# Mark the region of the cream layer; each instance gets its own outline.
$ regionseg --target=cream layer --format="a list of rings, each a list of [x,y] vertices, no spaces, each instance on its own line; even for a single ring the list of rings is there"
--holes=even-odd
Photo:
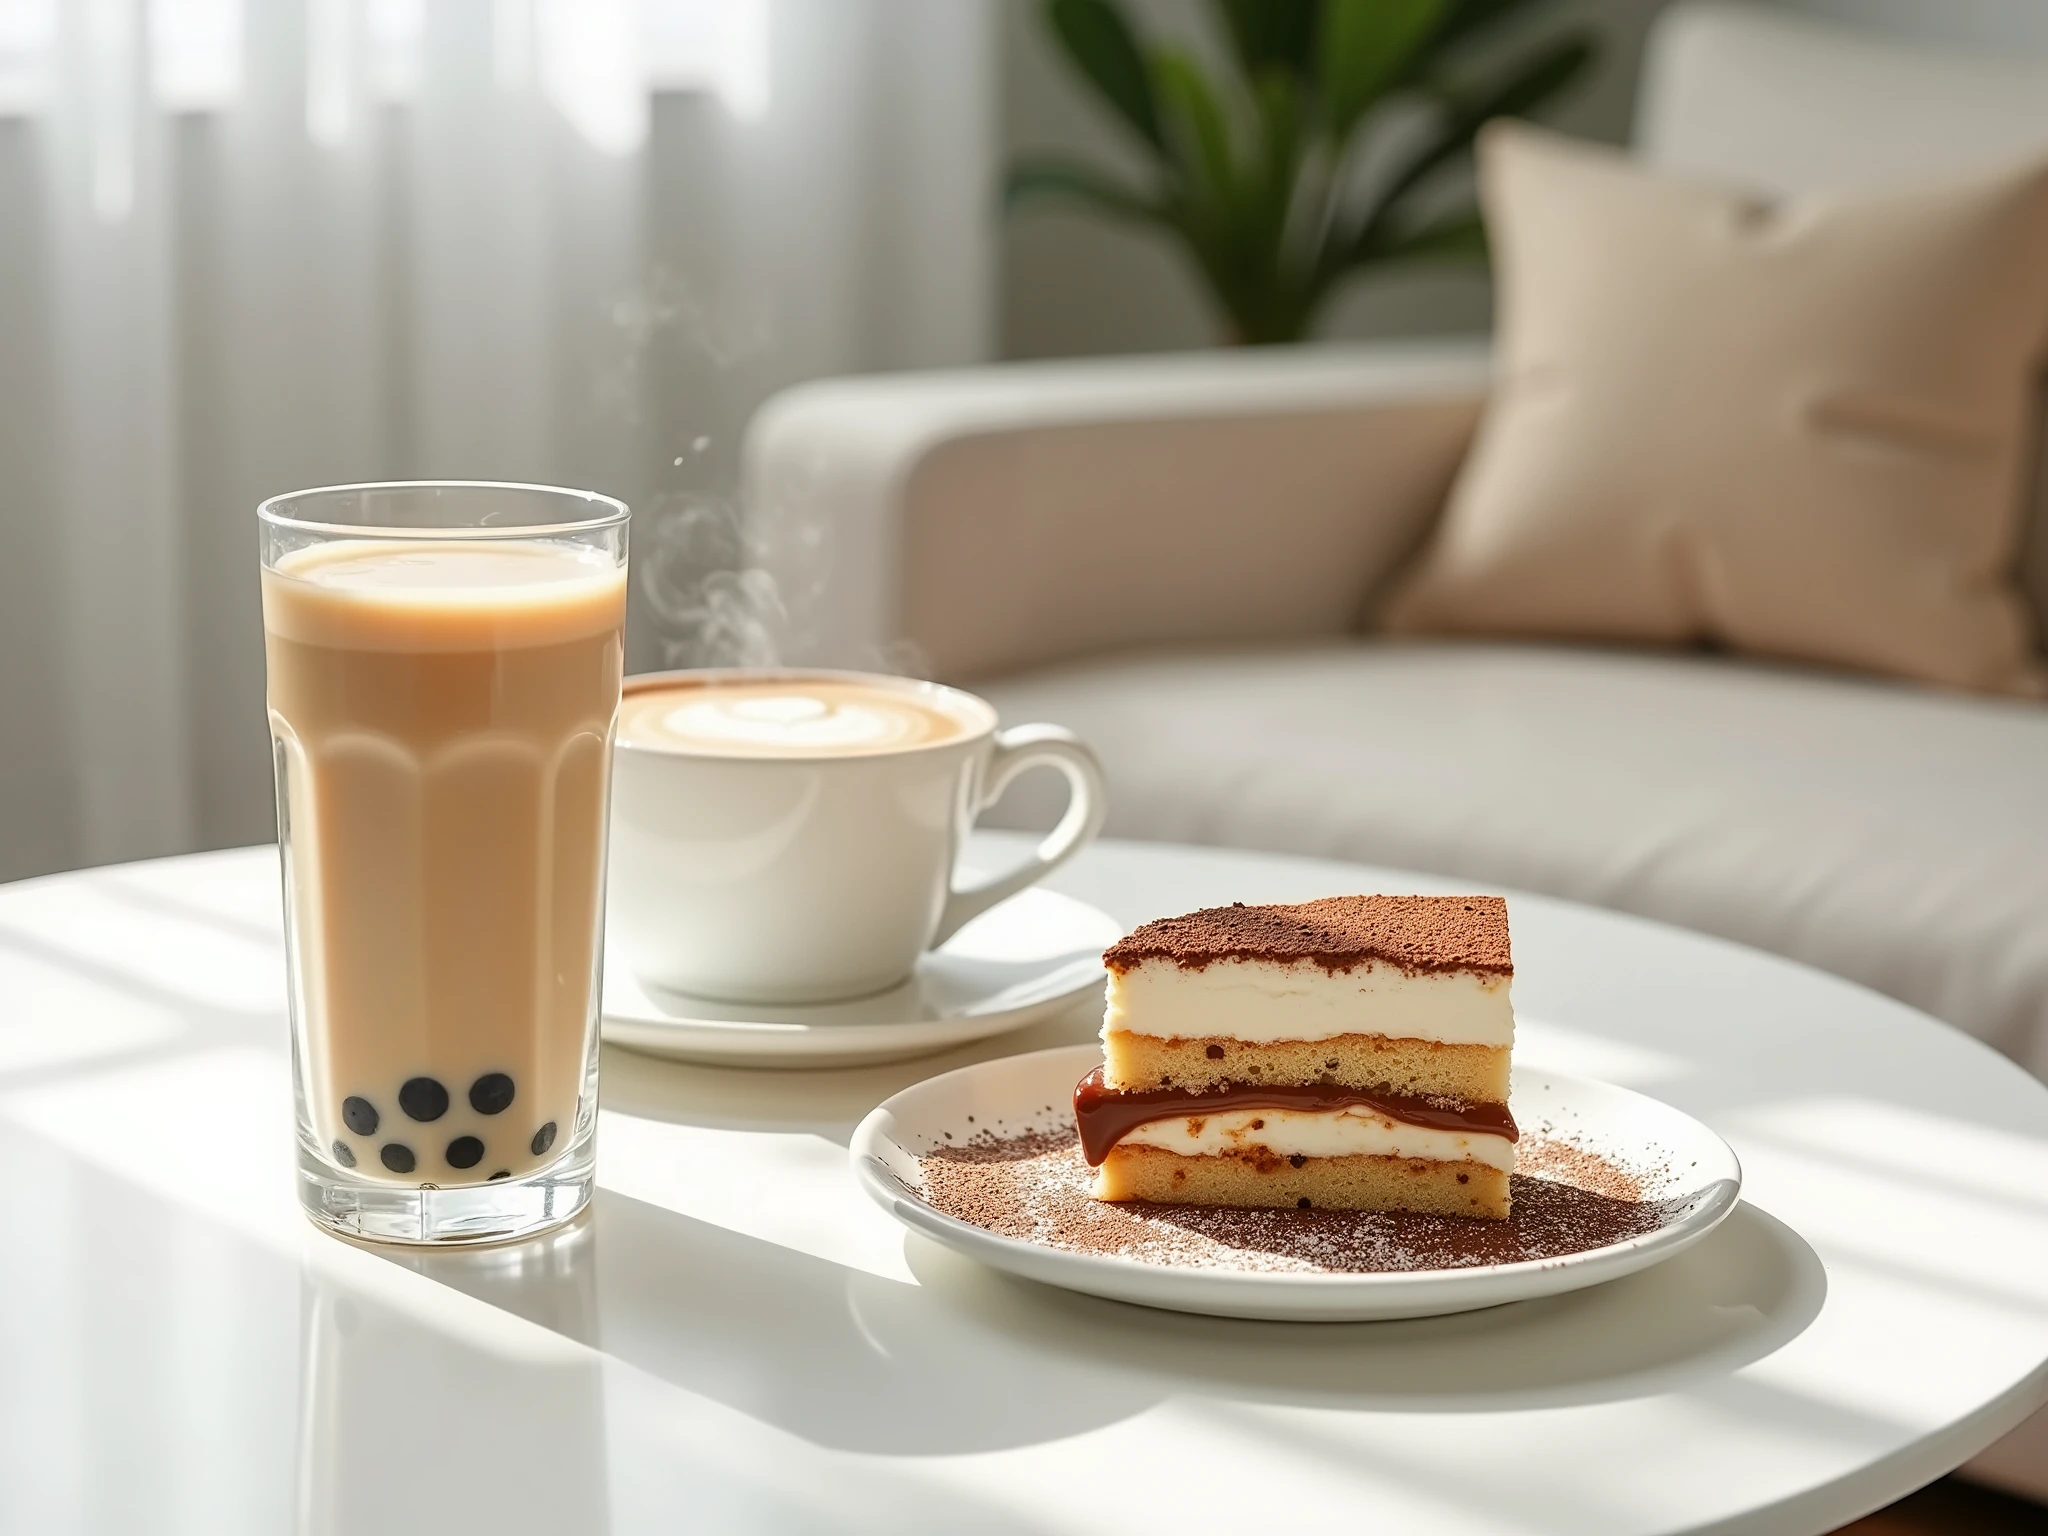
[[[1279,1157],[1381,1156],[1436,1161],[1475,1161],[1507,1172],[1514,1167],[1514,1143],[1500,1136],[1414,1126],[1384,1117],[1365,1107],[1355,1106],[1334,1110],[1249,1109],[1221,1111],[1201,1116],[1179,1116],[1141,1124],[1123,1137],[1118,1146],[1144,1145],[1188,1156],[1239,1154],[1261,1148]]]
[[[1469,971],[1410,973],[1396,966],[1369,962],[1334,973],[1313,961],[1289,964],[1224,958],[1195,970],[1161,958],[1108,974],[1103,1033],[1119,1030],[1162,1038],[1232,1038],[1253,1042],[1327,1039],[1342,1035],[1363,1034],[1441,1043],[1512,1047],[1514,1027],[1509,976]]]

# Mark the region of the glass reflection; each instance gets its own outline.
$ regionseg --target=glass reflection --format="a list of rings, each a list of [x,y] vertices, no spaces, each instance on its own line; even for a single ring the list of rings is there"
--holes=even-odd
[[[300,1536],[412,1536],[488,1530],[495,1536],[610,1530],[605,1420],[600,1357],[572,1340],[596,1338],[596,1278],[591,1229],[580,1223],[535,1242],[466,1251],[393,1253],[389,1261],[443,1283],[434,1289],[404,1283],[357,1288],[308,1267],[302,1280],[300,1421],[296,1528]],[[551,1315],[528,1322],[501,1308],[515,1295],[529,1318],[537,1305]]]

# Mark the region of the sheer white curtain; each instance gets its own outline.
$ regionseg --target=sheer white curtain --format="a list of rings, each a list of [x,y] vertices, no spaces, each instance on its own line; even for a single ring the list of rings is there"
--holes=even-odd
[[[621,493],[646,513],[637,547],[676,560],[717,557],[701,514],[732,478],[737,434],[755,403],[779,385],[821,373],[975,360],[988,349],[994,141],[988,0],[0,0],[0,877],[267,836],[271,815],[252,513],[261,496],[303,485],[407,475],[552,480]],[[647,604],[635,615],[635,664],[660,662],[664,636]]]

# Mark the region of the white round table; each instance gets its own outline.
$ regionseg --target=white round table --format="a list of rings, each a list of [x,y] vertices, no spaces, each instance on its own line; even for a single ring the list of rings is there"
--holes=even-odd
[[[902,1084],[979,1057],[1086,1038],[1085,1013],[922,1062],[819,1075],[689,1068],[612,1050],[604,1062],[600,1197],[585,1222],[536,1244],[454,1254],[355,1248],[315,1232],[294,1204],[275,853],[264,848],[105,869],[0,888],[0,1121],[8,1220],[0,1273],[0,1530],[29,1532],[638,1533],[687,1529],[1062,1532],[1267,1529],[1458,1533],[1824,1532],[1953,1467],[2048,1399],[2048,1091],[1988,1050],[1904,1006],[1788,962],[1646,922],[1524,895],[1511,900],[1522,1057],[1640,1087],[1708,1120],[1734,1144],[1747,1169],[1746,1204],[1706,1243],[1660,1268],[1591,1291],[1454,1318],[1339,1326],[1230,1322],[1147,1311],[1008,1281],[905,1234],[855,1189],[843,1143],[862,1112]],[[1450,889],[1435,880],[1297,859],[1139,845],[1102,845],[1054,882],[1128,922],[1226,900],[1285,901],[1360,889]],[[1001,861],[1017,843],[990,837],[976,860]]]

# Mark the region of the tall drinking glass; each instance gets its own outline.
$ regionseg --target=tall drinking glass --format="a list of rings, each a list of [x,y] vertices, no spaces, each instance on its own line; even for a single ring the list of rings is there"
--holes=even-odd
[[[484,1242],[535,1233],[571,1218],[593,1190],[607,801],[614,727],[621,688],[628,508],[600,495],[536,486],[477,483],[394,483],[309,490],[267,500],[259,509],[268,692],[279,810],[301,1201],[314,1220],[347,1236],[417,1243]]]

